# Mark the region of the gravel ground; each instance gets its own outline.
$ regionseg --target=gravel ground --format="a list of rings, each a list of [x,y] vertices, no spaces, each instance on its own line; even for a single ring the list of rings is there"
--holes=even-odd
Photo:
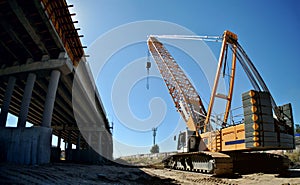
[[[210,175],[198,173],[173,170],[165,169],[141,169],[148,174],[165,178],[173,179],[179,184],[188,184],[186,185],[197,184],[209,185],[218,184],[231,185],[235,184],[244,185],[248,184],[254,185],[252,184],[273,185],[300,185],[300,172],[289,174],[289,176],[281,177],[277,174],[269,174],[257,173],[245,175],[235,175],[231,177],[225,177],[221,178]],[[292,175],[297,177],[291,177]]]
[[[163,169],[145,168],[129,167],[117,165],[88,165],[64,163],[54,163],[54,164],[34,166],[28,166],[5,164],[0,164],[0,184],[73,184],[71,185],[80,184],[202,184],[206,185],[219,184],[246,184],[283,185],[294,184],[292,185],[300,184],[300,172],[293,173],[294,177],[280,177],[276,174],[264,174],[260,173],[238,176],[238,175],[228,178],[219,178],[204,174]]]

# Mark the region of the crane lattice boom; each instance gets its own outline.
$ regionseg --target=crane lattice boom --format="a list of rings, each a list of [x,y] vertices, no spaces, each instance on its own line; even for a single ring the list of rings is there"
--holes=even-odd
[[[165,82],[170,94],[171,95],[177,109],[187,124],[190,130],[197,131],[203,127],[204,122],[206,114],[206,111],[199,96],[194,87],[189,80],[180,67],[169,53],[162,43],[158,41],[155,37],[149,37],[148,44],[149,50],[153,58],[157,64],[159,70]]]

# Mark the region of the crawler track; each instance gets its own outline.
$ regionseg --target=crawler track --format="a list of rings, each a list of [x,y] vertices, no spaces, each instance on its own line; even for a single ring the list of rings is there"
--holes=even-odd
[[[233,165],[232,160],[229,155],[223,154],[224,153],[202,152],[193,152],[189,153],[179,153],[164,159],[163,163],[166,168],[170,168],[180,170],[194,171],[196,172],[207,173],[217,175],[221,175],[232,174],[233,170]]]
[[[191,171],[212,174],[219,176],[224,175],[230,175],[234,173],[239,173],[241,174],[263,172],[266,173],[280,173],[288,169],[290,163],[289,159],[285,156],[276,154],[264,153],[246,153],[238,152],[225,154],[216,152],[208,152],[202,152],[180,153],[170,156],[163,160],[164,167],[178,170]]]

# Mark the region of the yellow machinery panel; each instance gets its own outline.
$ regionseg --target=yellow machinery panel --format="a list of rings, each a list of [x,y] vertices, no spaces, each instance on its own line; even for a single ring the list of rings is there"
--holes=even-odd
[[[202,133],[204,134],[200,134],[200,136],[206,147],[206,151],[207,150],[215,152],[220,151],[221,147],[221,143],[220,132],[218,129],[217,131]]]
[[[245,128],[244,124],[240,124],[238,125],[232,126],[225,128],[221,130],[221,151],[227,151],[238,150],[242,150],[246,149],[245,142]]]

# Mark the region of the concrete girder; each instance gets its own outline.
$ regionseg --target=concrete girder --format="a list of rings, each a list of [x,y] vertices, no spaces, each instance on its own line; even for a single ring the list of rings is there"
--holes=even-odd
[[[71,64],[69,59],[65,58],[63,59],[51,59],[46,62],[44,62],[36,61],[32,63],[9,67],[4,69],[0,69],[0,76],[13,75],[20,73],[28,73],[36,71],[48,70],[59,69],[63,74],[64,75],[68,74],[72,72],[73,68],[72,64]]]
[[[7,45],[0,40],[0,42],[1,46],[5,48],[6,52],[7,51],[13,56],[14,60],[17,60],[18,58],[11,50],[11,49],[7,47]],[[2,66],[1,67],[2,69]]]
[[[66,75],[62,76],[62,81],[66,82],[64,84],[68,91],[72,93],[73,84],[73,80],[71,79],[71,75],[74,75],[71,73],[70,75]]]
[[[72,144],[76,144],[77,137],[78,135],[78,130],[79,132],[78,128],[77,131],[74,127],[74,130],[70,129],[68,129],[68,125],[66,128],[65,126],[65,129],[58,130],[56,129],[57,127],[55,126],[51,129],[53,129],[53,134],[57,136],[58,136],[61,131],[61,138],[62,138],[66,139],[68,135],[68,131],[72,132],[71,133],[71,140]],[[60,126],[58,127],[62,127],[64,126]]]
[[[43,53],[44,54],[48,54],[48,52],[45,46],[41,40],[39,35],[37,34],[35,30],[31,25],[28,19],[27,19],[25,14],[16,1],[17,0],[12,0],[8,1],[13,11],[27,32],[28,32],[32,39],[38,47]]]
[[[92,124],[96,124],[100,122],[100,119],[97,117],[99,116],[95,110],[96,110],[93,105],[94,105],[86,95],[84,89],[81,87],[83,86],[78,86],[77,85],[78,89],[76,89],[76,94],[73,94],[73,98],[72,99],[74,115],[76,114],[75,118],[82,114],[87,115],[81,120],[76,120],[81,122],[79,126],[83,124],[85,125],[88,124],[88,125]],[[75,81],[74,83],[76,83]]]
[[[97,108],[96,110],[95,101],[97,99],[94,99],[94,103],[91,99],[89,95],[88,97],[86,93],[85,93],[87,89],[83,89],[85,88],[80,84],[75,84],[77,88],[76,90],[76,94],[73,94],[73,102],[74,114],[75,114],[77,110],[82,112],[79,113],[86,112],[88,116],[87,119],[89,119],[91,121],[87,123],[89,124],[91,123],[95,124],[103,123],[103,122],[100,117],[99,112],[96,112]],[[74,83],[78,83],[75,79],[74,82]],[[94,96],[95,98],[95,94],[93,94]],[[78,116],[78,113],[77,114]]]
[[[71,133],[70,137],[70,141],[72,144],[76,144],[77,138],[77,134],[73,132],[75,131],[70,131],[70,135]],[[64,138],[64,142],[68,142],[67,139],[69,135],[67,132],[63,132],[62,134],[62,138]]]
[[[23,42],[22,39],[20,39],[16,32],[13,30],[11,25],[4,20],[1,20],[1,21],[0,25],[1,23],[2,28],[4,28],[11,38],[17,43],[18,43],[19,47],[20,45],[24,51],[26,51],[29,56],[33,58],[33,54],[29,51]],[[5,48],[11,53],[13,53],[13,55],[15,55],[9,48]],[[17,60],[19,58],[15,56]]]
[[[94,126],[92,127],[82,127],[82,129],[80,129],[81,131],[86,132],[103,132],[107,130],[103,127],[100,127]],[[79,131],[79,130],[77,126],[60,126],[54,125],[56,126],[51,126],[52,129],[59,130],[75,131]]]
[[[88,106],[95,112],[93,112],[96,117],[97,121],[98,120],[100,119],[99,110],[96,105],[96,91],[95,93],[96,87],[94,83],[94,86],[92,81],[92,83],[88,83],[89,80],[84,79],[76,77],[75,76],[73,83],[73,87],[77,88],[72,91],[79,94],[73,94],[73,96],[75,96],[75,98],[79,98],[83,96],[86,98],[86,103],[87,101],[89,105]],[[77,68],[76,73],[80,72]],[[77,91],[74,91],[75,90]],[[79,93],[78,92],[79,90]],[[77,95],[77,97],[76,96]]]

